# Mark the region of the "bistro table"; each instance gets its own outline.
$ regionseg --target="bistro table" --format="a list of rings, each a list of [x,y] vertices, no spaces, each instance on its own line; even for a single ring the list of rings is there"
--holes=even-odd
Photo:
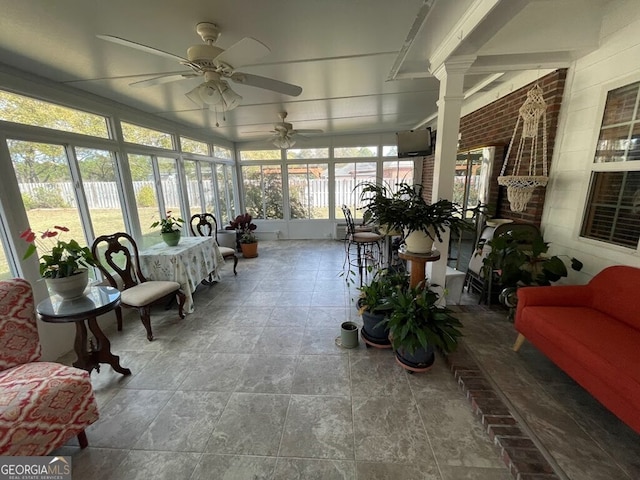
[[[201,282],[209,277],[214,281],[220,281],[219,267],[224,261],[214,237],[182,237],[178,245],[174,246],[168,246],[163,242],[140,251],[139,255],[140,261],[140,267],[146,277],[150,280],[165,280],[178,282],[186,297],[184,309],[189,313],[194,311],[193,293]]]
[[[91,372],[94,368],[100,372],[100,363],[110,364],[115,371],[124,375],[131,375],[131,370],[120,365],[118,356],[112,354],[110,348],[110,342],[97,323],[96,317],[112,310],[120,305],[120,292],[115,288],[103,286],[92,286],[85,290],[83,296],[73,299],[64,299],[57,295],[53,295],[39,303],[36,309],[41,318],[44,322],[57,323],[75,322],[76,332],[74,347],[77,357],[72,366]],[[87,329],[86,321],[95,339],[88,338]]]

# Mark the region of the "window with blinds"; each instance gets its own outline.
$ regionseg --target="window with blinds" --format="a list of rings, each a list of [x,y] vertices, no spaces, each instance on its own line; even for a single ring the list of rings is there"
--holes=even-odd
[[[588,211],[583,226],[582,236],[633,248],[637,248],[640,237],[640,171],[633,172],[594,172],[592,176]]]
[[[640,161],[640,117],[639,113],[640,97],[640,81],[608,92],[598,142],[596,149],[587,205],[581,231],[581,236],[622,246],[637,249],[640,238]],[[613,163],[624,162],[626,168],[614,167]]]

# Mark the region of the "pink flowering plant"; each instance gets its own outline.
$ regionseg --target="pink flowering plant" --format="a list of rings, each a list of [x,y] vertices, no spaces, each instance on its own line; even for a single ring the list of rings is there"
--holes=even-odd
[[[151,224],[150,228],[155,228],[160,226],[161,230],[161,233],[171,233],[177,231],[181,231],[183,222],[185,221],[181,218],[172,216],[172,211],[167,211],[165,218],[156,221]]]
[[[31,228],[21,233],[20,237],[30,244],[29,245],[22,259],[27,259],[37,251],[46,252],[39,257],[40,261],[39,266],[41,276],[45,278],[62,278],[74,275],[83,267],[87,268],[97,264],[88,246],[81,247],[76,240],[65,241],[61,239],[62,234],[70,230],[65,226],[55,226],[37,235]]]

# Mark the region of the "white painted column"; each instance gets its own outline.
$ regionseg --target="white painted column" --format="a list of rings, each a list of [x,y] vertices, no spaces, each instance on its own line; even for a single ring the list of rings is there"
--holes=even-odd
[[[451,58],[435,70],[433,74],[440,82],[436,133],[434,175],[432,190],[432,203],[442,199],[452,200],[456,161],[461,109],[464,98],[463,89],[464,75],[475,60],[475,56],[461,56]],[[427,267],[427,273],[430,283],[444,287],[449,239],[449,231],[442,235],[443,242],[435,242],[435,248],[441,252],[441,259],[437,262],[429,263]]]

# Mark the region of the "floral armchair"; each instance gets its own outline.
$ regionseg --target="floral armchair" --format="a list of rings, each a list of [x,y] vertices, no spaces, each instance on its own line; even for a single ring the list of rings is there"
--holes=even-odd
[[[0,282],[0,455],[17,455],[21,456],[44,455],[65,444],[70,438],[77,436],[82,449],[88,445],[85,428],[98,419],[98,410],[88,372],[75,368],[55,363],[39,361],[41,354],[31,285],[25,280],[17,278]]]

